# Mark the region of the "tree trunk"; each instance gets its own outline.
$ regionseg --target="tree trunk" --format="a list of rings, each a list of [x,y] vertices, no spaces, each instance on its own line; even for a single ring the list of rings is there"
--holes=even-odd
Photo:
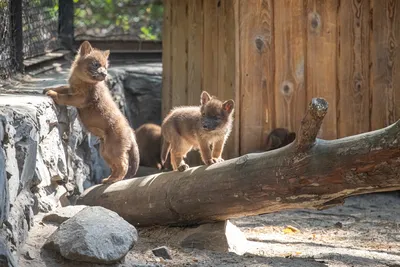
[[[320,98],[314,98],[311,102],[295,141],[286,147],[267,152],[249,154],[217,164],[192,168],[184,172],[169,172],[121,181],[111,185],[97,185],[85,191],[78,201],[79,204],[99,205],[112,210],[136,226],[163,225],[185,225],[219,221],[238,217],[268,213],[291,209],[306,208],[321,209],[342,203],[345,197],[367,193],[400,190],[400,121],[383,129],[332,141],[315,139],[328,108],[327,102]]]

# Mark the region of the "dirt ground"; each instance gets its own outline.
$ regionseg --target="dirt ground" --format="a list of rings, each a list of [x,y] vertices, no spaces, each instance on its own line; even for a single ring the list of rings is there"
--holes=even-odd
[[[290,266],[296,267],[349,266],[357,267],[359,266],[400,267],[400,192],[385,193],[364,195],[348,198],[343,206],[334,207],[323,211],[299,210],[237,219],[230,221],[243,231],[249,241],[248,252],[241,256],[231,253],[219,253],[210,251],[193,249],[184,249],[171,242],[171,237],[181,230],[177,228],[155,228],[139,229],[139,242],[128,254],[123,262],[109,266],[129,267],[140,266],[244,266],[250,267],[263,266],[277,267]],[[42,215],[38,215],[34,226],[19,261],[19,266],[24,267],[68,267],[72,266],[97,267],[104,265],[89,264],[67,261],[59,255],[40,249],[47,238],[58,226],[40,223]],[[172,260],[161,260],[152,255],[151,249],[163,245],[168,246],[172,256]],[[295,227],[294,231],[290,231],[289,225]]]

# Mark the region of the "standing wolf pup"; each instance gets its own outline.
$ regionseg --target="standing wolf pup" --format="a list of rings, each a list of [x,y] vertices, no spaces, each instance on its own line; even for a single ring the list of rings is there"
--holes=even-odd
[[[81,121],[85,128],[91,133],[100,138],[100,152],[103,158],[111,169],[111,175],[107,178],[103,179],[101,183],[113,183],[128,177],[132,177],[136,174],[139,164],[139,152],[134,132],[130,126],[127,120],[118,108],[111,96],[105,82],[107,74],[109,50],[103,51],[93,48],[88,41],[84,41],[81,45],[74,61],[72,64],[69,80],[69,86],[63,86],[45,89],[44,93],[52,98],[58,105],[68,105],[76,107]]]
[[[223,102],[203,91],[201,95],[201,106],[191,106],[177,107],[171,110],[162,123],[162,128],[163,142],[161,156],[161,161],[163,165],[170,151],[171,164],[174,170],[183,171],[190,167],[185,163],[184,158],[189,151],[193,148],[199,148],[203,162],[207,165],[223,161],[221,156],[225,143],[231,132],[233,119],[234,101],[230,100]],[[212,151],[209,147],[212,146]]]

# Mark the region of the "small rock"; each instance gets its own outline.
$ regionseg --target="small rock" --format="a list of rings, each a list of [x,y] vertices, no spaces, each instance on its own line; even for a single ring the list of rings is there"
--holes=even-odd
[[[180,241],[179,242],[182,247],[204,249],[221,252],[232,252],[239,255],[243,255],[246,251],[247,247],[247,240],[243,232],[237,227],[228,220],[227,221],[200,225],[199,227],[192,229],[188,229],[179,236]]]
[[[153,254],[157,257],[160,257],[164,259],[168,259],[168,260],[172,259],[169,252],[168,248],[164,246],[160,247],[159,247],[152,250]]]
[[[77,205],[75,206],[68,206],[60,208],[57,209],[44,216],[42,220],[43,222],[47,222],[60,224],[69,219],[88,206],[82,205]]]
[[[116,213],[102,207],[94,206],[85,208],[69,219],[63,222],[55,232],[49,237],[44,246],[45,249],[53,250],[58,252],[64,257],[71,260],[97,263],[104,264],[114,263],[119,261],[124,258],[131,248],[136,244],[138,238],[137,229],[127,222]]]
[[[338,222],[333,225],[337,228],[342,228],[343,226],[344,225],[340,222]]]
[[[28,250],[24,255],[24,258],[28,260],[34,260],[35,258],[34,253]]]

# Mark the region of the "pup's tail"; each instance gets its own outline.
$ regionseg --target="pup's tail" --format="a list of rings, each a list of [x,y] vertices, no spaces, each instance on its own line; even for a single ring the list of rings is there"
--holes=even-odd
[[[161,159],[161,165],[164,166],[168,155],[170,151],[171,147],[171,145],[167,140],[166,142],[165,138],[162,138],[162,142]]]
[[[133,130],[132,131],[132,136],[131,141],[132,139],[132,144],[130,150],[128,151],[129,157],[129,167],[128,171],[126,175],[126,178],[131,178],[135,176],[139,167],[140,159],[139,149],[137,144],[135,134]]]

